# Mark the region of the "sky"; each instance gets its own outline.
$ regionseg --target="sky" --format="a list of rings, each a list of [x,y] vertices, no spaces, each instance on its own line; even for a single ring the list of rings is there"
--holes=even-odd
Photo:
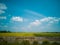
[[[0,0],[0,31],[5,31],[3,30],[14,32],[60,32],[60,0]]]

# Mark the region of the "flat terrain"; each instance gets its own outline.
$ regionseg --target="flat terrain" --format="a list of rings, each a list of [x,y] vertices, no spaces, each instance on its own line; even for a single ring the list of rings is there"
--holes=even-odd
[[[52,33],[51,32],[48,32],[48,33],[47,32],[37,32],[37,33],[34,33],[34,32],[32,33],[32,32],[28,32],[28,33],[27,32],[17,32],[18,33],[14,32],[14,33],[0,33],[0,40],[3,40],[0,42],[0,45],[29,45],[30,44],[30,45],[35,45],[35,44],[37,45],[39,44],[39,45],[44,45],[44,41],[47,41],[47,43],[45,43],[45,45],[48,43],[48,45],[60,45],[60,33],[54,33],[54,32]],[[37,44],[36,43],[34,44],[34,41],[36,41],[37,40]],[[20,37],[20,36],[27,36],[27,37]],[[28,36],[32,36],[33,38],[29,37]],[[37,36],[37,37],[33,37],[33,36]],[[31,41],[32,43],[29,42]],[[11,36],[10,38],[9,36]],[[41,36],[40,38],[39,36]],[[33,40],[32,42],[31,40]],[[4,40],[6,40],[4,41]],[[8,42],[6,43],[6,42]],[[12,43],[12,42],[14,42]],[[40,42],[38,43],[38,42]],[[41,42],[43,42],[41,43]],[[15,37],[14,37],[15,36]],[[28,39],[28,40],[27,40]],[[27,41],[27,42],[26,42]],[[52,41],[53,41],[53,42]],[[51,42],[52,42],[52,43]],[[28,43],[29,43],[29,44]]]
[[[60,37],[60,33],[49,33],[51,32],[47,33],[45,32],[39,33],[41,32],[37,33],[30,33],[32,32],[25,33],[27,32],[23,33],[24,32],[20,33],[19,32],[15,33],[0,33],[0,36],[55,36],[53,37],[57,36]]]
[[[0,33],[0,36],[34,36],[33,33]]]

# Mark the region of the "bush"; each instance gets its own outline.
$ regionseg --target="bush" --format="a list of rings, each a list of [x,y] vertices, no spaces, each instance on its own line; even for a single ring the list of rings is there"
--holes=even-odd
[[[34,45],[39,45],[38,41],[34,41],[33,44]]]
[[[5,41],[0,42],[0,45],[7,45],[7,41],[3,40]]]
[[[21,45],[30,45],[30,42],[27,40],[23,40],[21,43]]]
[[[60,45],[59,43],[55,42],[53,42],[52,45]]]
[[[46,41],[46,40],[42,42],[42,45],[50,45],[49,41]]]

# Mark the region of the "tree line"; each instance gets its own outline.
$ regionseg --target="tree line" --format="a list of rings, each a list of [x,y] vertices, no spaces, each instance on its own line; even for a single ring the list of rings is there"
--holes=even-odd
[[[0,31],[0,33],[11,33],[11,31]]]

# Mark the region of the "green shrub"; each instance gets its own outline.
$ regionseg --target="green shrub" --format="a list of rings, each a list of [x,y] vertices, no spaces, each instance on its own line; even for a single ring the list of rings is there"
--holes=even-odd
[[[27,40],[23,40],[21,43],[21,45],[30,45],[30,42]]]
[[[39,45],[38,41],[34,41],[33,44],[34,45]]]
[[[42,42],[42,45],[50,45],[49,41],[46,40]]]
[[[55,42],[53,42],[52,45],[60,45],[59,43]]]

